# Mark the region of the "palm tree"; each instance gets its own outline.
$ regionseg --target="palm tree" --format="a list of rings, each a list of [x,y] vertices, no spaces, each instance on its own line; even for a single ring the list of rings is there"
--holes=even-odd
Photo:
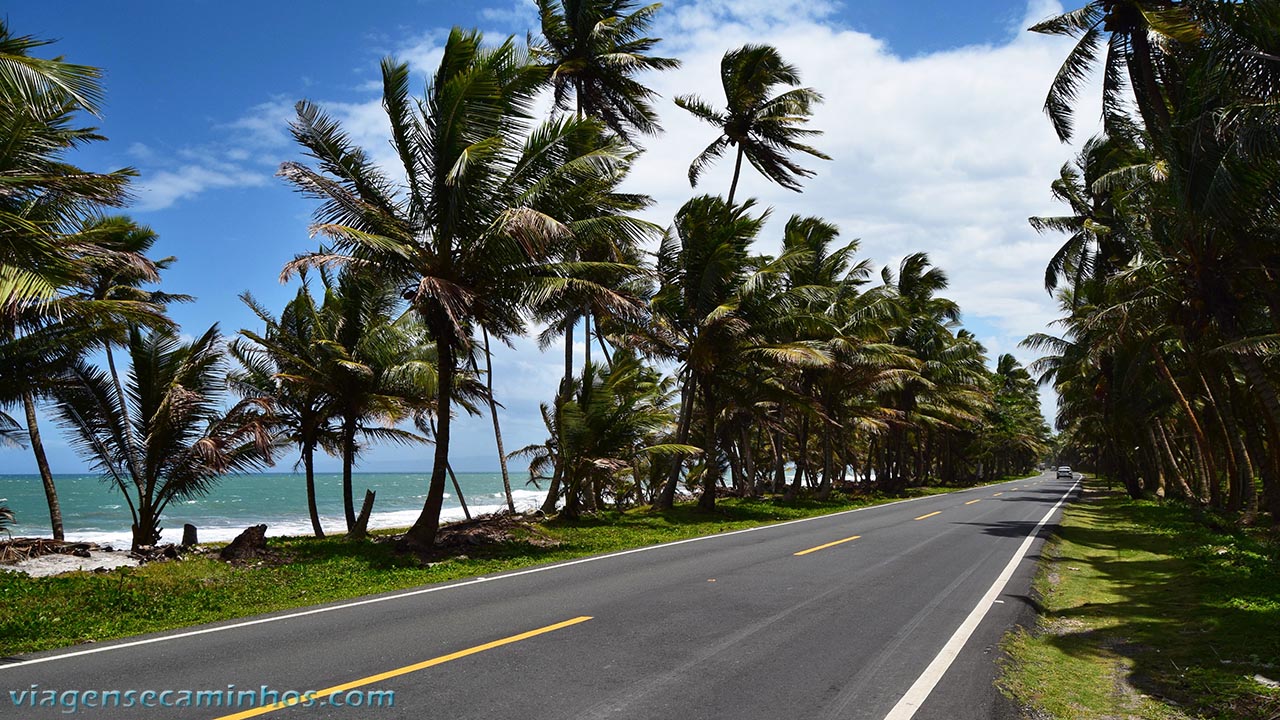
[[[281,312],[279,319],[247,293],[241,295],[241,299],[266,326],[262,333],[242,329],[239,337],[229,345],[228,352],[244,369],[230,375],[231,387],[242,397],[254,397],[269,401],[273,428],[286,441],[298,445],[300,452],[299,463],[304,467],[308,512],[315,537],[324,537],[316,503],[314,457],[317,447],[338,454],[339,438],[332,422],[335,415],[330,396],[326,394],[324,380],[329,370],[318,347],[324,328],[312,295],[305,283]]]
[[[397,324],[390,316],[401,300],[373,278],[347,271],[331,286],[327,287],[319,319],[323,329],[315,343],[329,408],[339,421],[338,439],[343,465],[342,475],[344,508],[348,532],[354,530],[357,520],[353,499],[353,470],[358,449],[357,437],[408,444],[426,441],[423,437],[393,427],[395,423],[408,419],[417,411],[425,411],[436,394],[436,370],[432,365],[431,348],[420,325],[408,318]],[[385,421],[385,426],[371,425],[371,421]]]
[[[801,83],[798,70],[783,60],[775,48],[764,45],[747,45],[726,53],[721,64],[721,81],[726,97],[726,109],[716,111],[705,100],[693,95],[678,96],[675,100],[677,105],[718,128],[722,133],[695,158],[689,169],[689,180],[694,187],[703,170],[730,147],[736,147],[735,166],[728,197],[729,204],[733,203],[744,157],[765,177],[787,189],[800,191],[799,179],[812,176],[814,172],[799,165],[789,157],[789,153],[799,151],[821,159],[831,159],[820,151],[802,143],[801,139],[822,132],[804,127],[822,96],[812,88],[796,87]],[[792,88],[773,96],[779,86]]]
[[[653,202],[646,196],[620,192],[618,188],[628,173],[635,154],[630,154],[611,171],[589,178],[583,177],[553,196],[545,195],[535,209],[561,221],[568,233],[554,262],[546,264],[542,271],[547,290],[533,308],[533,316],[548,327],[538,336],[539,346],[545,349],[555,338],[563,336],[565,353],[560,395],[565,399],[574,374],[573,339],[574,329],[580,318],[584,320],[584,362],[590,362],[592,354],[592,321],[596,319],[596,339],[605,349],[600,320],[633,322],[643,314],[643,302],[636,288],[642,281],[644,271],[641,248],[645,240],[660,234],[659,227],[630,215],[648,206]],[[553,473],[544,512],[553,512],[561,475]]]
[[[701,448],[704,465],[710,468],[715,462],[715,441],[714,376],[718,368],[732,361],[741,335],[749,328],[737,312],[738,296],[748,275],[748,248],[764,223],[767,213],[756,218],[749,215],[755,204],[750,200],[735,207],[718,198],[703,195],[687,202],[675,216],[675,234],[665,237],[658,253],[657,270],[661,286],[652,301],[656,329],[665,337],[667,357],[681,364],[677,377],[682,381],[681,409],[675,437],[676,445],[688,445],[695,403],[712,401],[703,407],[706,420]],[[665,510],[672,507],[682,461],[676,458],[656,504]],[[705,496],[707,505],[714,506],[715,491],[714,472],[706,472]]]
[[[96,112],[101,95],[97,68],[31,57],[29,52],[50,42],[11,34],[6,21],[0,20],[0,138],[0,176],[5,180],[0,195],[0,307],[52,299],[58,288],[74,280],[85,249],[83,243],[66,232],[79,218],[101,205],[118,206],[126,200],[127,181],[137,173],[127,168],[104,174],[85,171],[64,162],[65,153],[87,143],[103,140],[91,127],[75,127],[79,111]]]
[[[535,209],[542,200],[567,191],[577,178],[612,172],[628,155],[619,145],[601,141],[598,124],[581,118],[551,121],[529,131],[529,107],[545,75],[509,39],[494,49],[483,48],[481,34],[454,29],[446,44],[440,66],[421,103],[409,102],[407,65],[383,62],[384,102],[392,129],[392,141],[409,182],[403,191],[345,136],[337,124],[309,103],[300,103],[292,133],[319,165],[318,171],[299,163],[285,163],[279,172],[306,194],[323,200],[313,229],[327,236],[334,246],[303,257],[286,267],[285,275],[305,267],[337,263],[373,270],[405,296],[435,344],[437,361],[435,459],[422,514],[401,540],[401,548],[429,548],[434,541],[446,483],[455,379],[470,351],[477,326],[500,338],[522,332],[524,311],[565,283],[540,272],[567,234],[563,222]]]
[[[661,130],[650,103],[658,94],[633,77],[645,71],[676,69],[680,64],[677,59],[649,56],[659,39],[644,36],[662,4],[658,3],[639,7],[631,0],[537,0],[543,41],[532,47],[534,58],[549,70],[556,108],[568,111],[570,94],[577,113],[598,119],[611,131],[627,142],[634,141],[633,133],[652,135]]]
[[[555,429],[556,441],[554,452],[562,452],[564,517],[576,518],[583,508],[597,510],[607,492],[619,503],[626,492],[622,480],[625,472],[637,477],[641,457],[692,452],[697,449],[658,442],[659,431],[670,423],[673,417],[663,401],[661,378],[657,372],[642,365],[635,355],[621,349],[608,369],[592,364],[575,380],[572,399],[563,403]],[[537,461],[549,445],[525,447],[520,453],[535,458],[535,464],[545,464],[547,460]]]
[[[1170,119],[1167,94],[1171,88],[1164,83],[1166,74],[1175,72],[1169,66],[1168,46],[1177,42],[1195,41],[1201,33],[1182,0],[1094,0],[1083,6],[1032,26],[1031,32],[1079,38],[1061,66],[1050,88],[1044,107],[1060,139],[1069,143],[1072,134],[1073,106],[1079,91],[1098,59],[1098,52],[1106,34],[1106,54],[1103,64],[1103,115],[1109,133],[1114,120],[1125,117],[1125,86],[1130,87],[1147,131],[1153,134],[1161,134],[1169,128]]]
[[[141,283],[159,281],[159,271],[173,259],[151,260],[144,254],[155,241],[155,234],[124,218],[86,219],[74,235],[67,235],[74,247],[75,271],[53,300],[41,303],[11,302],[0,317],[0,342],[12,359],[0,372],[0,405],[22,405],[27,421],[27,432],[47,499],[53,536],[60,540],[63,534],[60,505],[38,425],[37,403],[64,370],[93,349],[105,349],[114,385],[120,387],[111,348],[123,342],[127,327],[135,323],[150,327],[167,327],[170,323],[163,308],[167,302],[188,300],[186,296],[140,290]]]
[[[191,343],[182,343],[171,329],[144,333],[136,327],[130,331],[128,347],[132,368],[123,394],[119,393],[106,373],[81,361],[76,363],[55,391],[59,419],[72,433],[72,442],[100,473],[123,494],[132,514],[133,549],[159,542],[161,517],[170,502],[207,495],[221,475],[258,470],[269,461],[270,437],[264,417],[246,400],[225,411],[222,406],[224,382],[219,334],[215,325]],[[130,405],[132,430],[127,432],[122,407]]]

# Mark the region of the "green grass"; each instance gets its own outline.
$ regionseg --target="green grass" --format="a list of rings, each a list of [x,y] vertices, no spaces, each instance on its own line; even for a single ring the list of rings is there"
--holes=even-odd
[[[9,655],[182,627],[488,574],[598,554],[831,513],[900,499],[876,494],[834,498],[825,502],[803,499],[787,504],[768,500],[722,500],[715,515],[699,514],[690,506],[663,513],[640,510],[607,513],[573,523],[555,520],[539,525],[539,532],[559,542],[551,548],[532,542],[515,542],[464,550],[466,554],[425,564],[416,557],[395,554],[389,543],[349,542],[340,537],[271,539],[270,548],[281,552],[285,561],[249,567],[230,566],[210,556],[193,556],[181,562],[164,562],[99,574],[79,572],[44,579],[0,571],[0,655]],[[916,488],[909,495],[935,494],[939,488]]]
[[[1135,500],[1089,486],[1082,501],[1068,508],[1059,530],[1046,546],[1036,588],[1043,605],[1039,627],[1032,633],[1017,631],[1005,640],[1009,657],[1002,681],[1003,688],[1039,718],[1216,718],[1272,720],[1280,716],[1280,692],[1253,681],[1255,674],[1280,681],[1280,540],[1273,529],[1235,530],[1177,504]]]

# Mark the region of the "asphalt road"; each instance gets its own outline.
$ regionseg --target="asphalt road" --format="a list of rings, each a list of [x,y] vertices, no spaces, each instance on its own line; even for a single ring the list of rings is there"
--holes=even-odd
[[[1074,483],[1045,476],[802,521],[310,609],[0,661],[0,718],[323,718],[373,720],[400,718],[642,718],[758,720],[848,718],[997,718],[1011,713],[994,688],[996,646],[1007,627],[1031,618],[1030,581],[1040,542],[1057,520],[1056,504],[1071,494]],[[321,690],[305,708],[253,709],[264,686],[268,692]],[[394,705],[386,708],[387,698],[365,693],[394,691]],[[219,691],[222,707],[210,707],[213,695],[195,691]],[[89,693],[120,690],[120,698]],[[56,696],[58,707],[38,706]]]

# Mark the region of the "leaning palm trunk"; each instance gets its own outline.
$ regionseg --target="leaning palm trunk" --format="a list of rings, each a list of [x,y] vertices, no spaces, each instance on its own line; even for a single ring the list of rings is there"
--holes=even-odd
[[[314,471],[314,443],[304,443],[302,452],[303,458],[309,517],[313,528],[313,533],[316,538],[323,538],[325,535],[319,519],[316,497]]]
[[[696,386],[696,382],[690,373],[682,392],[681,408],[676,435],[676,444],[687,445],[690,428],[694,393]],[[654,506],[661,510],[671,510],[674,506],[674,500],[683,464],[683,457],[677,456],[672,458],[672,465]]]
[[[1214,498],[1218,484],[1215,465],[1212,450],[1198,417],[1173,376],[1158,348],[1152,347],[1151,349],[1156,361],[1156,366],[1161,376],[1169,385],[1179,405],[1188,418],[1196,445],[1204,467],[1205,479],[1211,494],[1211,502]]]
[[[52,535],[55,540],[64,540],[63,521],[56,489],[38,427],[34,396],[30,391],[23,394],[23,403],[28,426],[28,433],[47,500],[50,516]]]
[[[487,330],[482,328],[482,332],[486,362],[486,379],[488,395],[488,402],[492,419],[505,496],[509,512],[513,514],[516,512],[499,420],[497,413],[497,404],[494,397],[492,380],[493,374],[489,337]]]
[[[1270,450],[1262,460],[1264,464],[1262,471],[1264,497],[1273,522],[1280,523],[1280,397],[1265,371],[1260,360],[1255,356],[1245,353],[1239,359],[1242,370],[1250,382],[1253,391],[1257,393],[1263,412],[1264,425],[1267,431],[1268,446]]]
[[[426,551],[433,547],[440,524],[440,518],[448,476],[450,432],[451,426],[453,385],[456,372],[453,346],[443,338],[448,337],[447,324],[437,322],[434,335],[437,339],[438,357],[437,372],[439,391],[436,410],[435,448],[432,473],[426,498],[422,512],[398,543],[398,548],[402,550]]]
[[[1182,471],[1170,445],[1163,421],[1155,421],[1154,426],[1155,434],[1159,441],[1161,453],[1168,467],[1170,475],[1174,480],[1179,493],[1183,499],[1192,502],[1200,501],[1187,482],[1185,475]]]

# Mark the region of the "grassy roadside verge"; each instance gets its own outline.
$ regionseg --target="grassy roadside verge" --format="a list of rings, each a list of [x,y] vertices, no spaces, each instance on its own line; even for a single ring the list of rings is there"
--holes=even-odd
[[[1001,687],[1037,718],[1218,718],[1272,720],[1280,717],[1280,690],[1253,679],[1280,680],[1280,538],[1273,529],[1237,530],[1211,529],[1180,505],[1130,500],[1122,494],[1105,492],[1089,482],[1081,501],[1067,508],[1060,529],[1046,545],[1035,587],[1043,605],[1038,629],[1033,632],[1018,631],[1006,638],[1007,661]]]
[[[723,499],[716,515],[698,514],[690,504],[662,514],[642,509],[568,523],[552,521],[538,525],[527,540],[466,549],[465,554],[424,565],[417,557],[396,555],[388,543],[351,543],[340,537],[271,539],[270,546],[281,553],[283,561],[251,567],[233,566],[204,555],[104,573],[72,573],[45,579],[0,571],[0,656],[110,639],[322,603],[678,540],[742,529],[890,502],[902,498],[868,494],[822,501],[804,500],[786,504],[768,500]],[[908,496],[931,495],[963,488],[915,488]]]

